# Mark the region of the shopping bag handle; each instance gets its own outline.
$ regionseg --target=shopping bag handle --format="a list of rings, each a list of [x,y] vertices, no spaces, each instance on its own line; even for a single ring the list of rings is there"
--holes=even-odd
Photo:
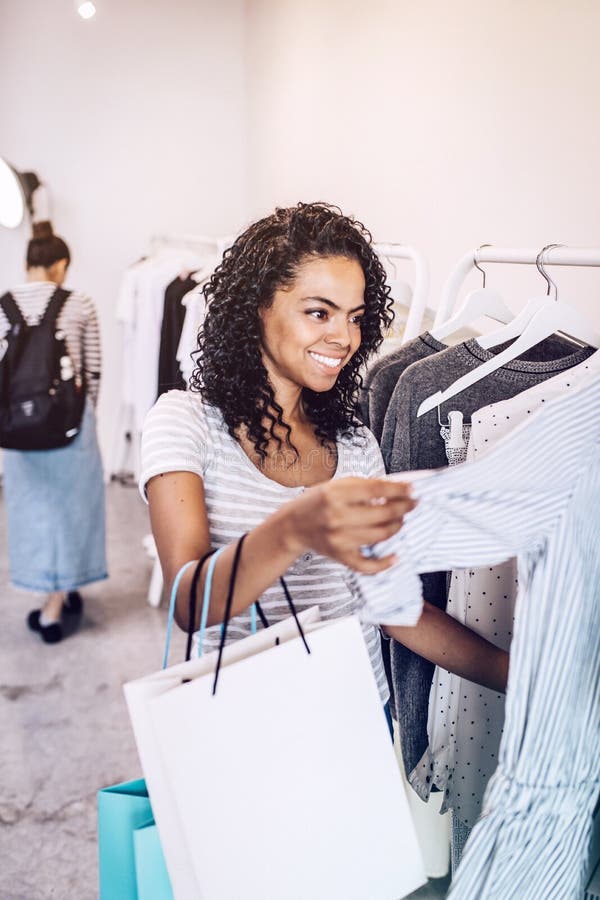
[[[190,587],[188,621],[192,625],[188,629],[188,637],[186,649],[186,662],[191,658],[191,648],[196,609],[197,585],[203,566],[207,559],[211,558],[206,577],[198,643],[198,656],[202,655],[203,640],[205,631],[212,583],[212,577],[217,558],[227,547],[222,547],[210,551],[198,561],[194,560],[185,563],[178,572],[173,582],[170,597],[165,645],[162,668],[166,668],[168,664],[177,593],[183,575],[192,565],[196,566]],[[251,632],[256,633],[256,615],[258,615],[262,625],[265,629],[269,627],[269,623],[258,601],[251,608]]]
[[[221,554],[226,550],[226,545],[214,551],[209,561],[206,574],[203,596],[203,602],[199,626],[197,644],[197,657],[201,657],[203,653],[204,640],[207,624],[209,607],[212,588],[212,582],[217,560]]]
[[[243,542],[247,535],[243,534],[237,544],[233,560],[225,609],[215,673],[212,691],[213,696],[215,695],[221,666],[223,651],[225,646],[228,626],[231,616],[233,597]],[[300,623],[294,603],[283,577],[281,577],[280,581],[290,610],[294,619],[307,653],[311,654],[304,632]],[[263,614],[259,606],[261,621],[263,621]]]
[[[192,580],[192,587],[190,593],[190,617],[188,620],[188,639],[186,651],[186,661],[189,660],[191,653],[191,643],[193,632],[193,625],[195,618],[195,601],[192,608],[191,598],[195,596],[199,574],[205,561],[217,551],[211,550],[198,561],[192,560],[184,564],[178,572],[173,582],[170,597],[166,637],[162,669],[167,668],[169,655],[177,593],[182,578],[184,574],[192,565],[196,565],[196,569]],[[190,621],[192,624],[190,628]]]
[[[212,583],[212,576],[217,557],[224,551],[225,547],[212,549],[205,554],[198,562],[191,581],[189,599],[189,605],[188,626],[186,648],[186,661],[190,661],[193,636],[195,628],[197,593],[198,582],[202,571],[203,566],[207,559],[211,558],[209,565],[209,570],[205,583],[203,602],[203,607],[201,615],[201,625],[204,618],[204,629],[206,626],[206,621],[210,596],[210,590]],[[203,639],[203,630],[201,626],[201,636]]]

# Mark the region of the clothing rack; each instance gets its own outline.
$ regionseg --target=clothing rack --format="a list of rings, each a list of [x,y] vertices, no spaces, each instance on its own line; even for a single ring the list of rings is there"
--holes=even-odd
[[[116,426],[105,476],[105,481],[117,481],[123,484],[135,484],[135,479],[128,470],[129,463],[134,460],[133,468],[137,470],[138,462],[133,429],[131,425],[129,410],[120,405],[116,418]],[[232,242],[234,238],[178,233],[153,234],[148,241],[149,255],[157,254],[161,249],[170,248],[177,250],[188,250],[220,257],[224,251]]]
[[[185,249],[196,250],[202,248],[214,251],[217,255],[221,255],[228,246],[233,242],[234,238],[229,236],[218,238],[211,236],[188,234],[167,233],[153,235],[150,239],[150,251],[153,253],[164,247],[173,247],[177,249]]]
[[[385,242],[375,244],[374,248],[378,255],[387,259],[409,260],[414,264],[415,274],[411,305],[402,341],[403,343],[417,336],[420,332],[429,290],[429,270],[424,256],[412,246]],[[232,244],[235,238],[231,236],[220,238],[202,235],[167,233],[153,236],[150,241],[151,252],[156,252],[161,248],[170,246],[194,250],[204,247],[215,250],[218,257]]]
[[[419,335],[421,331],[421,327],[426,308],[429,288],[429,271],[425,257],[411,246],[391,243],[375,243],[374,248],[379,256],[391,260],[396,259],[409,260],[414,263],[415,271],[414,284],[409,312],[401,343],[405,343]]]
[[[476,261],[481,264],[490,263],[498,263],[522,265],[535,265],[540,253],[540,248],[529,249],[507,248],[487,246],[467,252],[457,263],[444,284],[433,327],[439,326],[451,317],[461,287],[465,279],[474,266]],[[578,248],[563,246],[553,246],[544,252],[543,257],[544,267],[551,265],[582,267],[600,267],[600,248]]]

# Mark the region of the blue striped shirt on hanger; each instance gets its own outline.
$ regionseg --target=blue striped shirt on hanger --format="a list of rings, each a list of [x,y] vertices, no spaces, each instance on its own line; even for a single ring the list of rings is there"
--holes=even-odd
[[[365,601],[363,617],[373,622],[405,624],[418,617],[422,601],[419,573],[444,569],[495,564],[513,556],[518,556],[519,584],[506,704],[506,720],[497,769],[488,786],[481,817],[471,835],[450,892],[452,900],[546,898],[557,900],[580,896],[593,812],[600,786],[600,377],[594,376],[577,391],[547,405],[477,461],[435,473],[416,473],[413,492],[420,502],[399,533],[376,548],[377,554],[397,553],[399,565],[379,575],[356,577]],[[395,480],[413,480],[407,472]]]

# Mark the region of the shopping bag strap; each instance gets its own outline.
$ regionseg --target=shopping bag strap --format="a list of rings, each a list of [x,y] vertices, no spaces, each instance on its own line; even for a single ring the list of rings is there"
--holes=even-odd
[[[177,594],[181,580],[184,574],[192,565],[196,565],[196,571],[194,574],[193,583],[194,593],[197,582],[197,575],[201,569],[203,564],[216,550],[211,550],[198,561],[194,560],[185,563],[177,573],[172,586],[170,598],[166,637],[162,668],[166,669],[168,662]],[[191,648],[191,635],[193,632],[193,624],[195,617],[195,608],[192,620],[192,626],[188,633],[188,643]],[[189,660],[189,650],[185,658]]]
[[[207,623],[209,606],[212,587],[212,582],[217,560],[227,547],[224,546],[215,551],[212,555],[209,562],[206,575],[203,597],[203,603],[198,634],[197,649],[197,656],[201,658],[203,651],[204,639]]]
[[[212,568],[210,570],[210,582],[212,582],[212,575],[216,558],[225,548],[215,548],[207,552],[198,562],[191,581],[189,599],[188,624],[185,661],[188,661],[191,657],[191,652],[193,636],[195,628],[197,595],[198,582],[201,574],[204,563],[211,557]],[[203,611],[205,606],[208,613],[208,605],[210,597],[210,585],[208,576],[205,582],[205,588],[203,602]],[[208,586],[208,594],[206,589]]]
[[[233,596],[242,547],[247,534],[243,534],[239,539],[234,554],[224,615],[223,626],[221,630],[221,635],[218,653],[218,657],[212,691],[213,696],[215,695],[221,666],[223,652],[226,640],[228,626],[231,615]]]
[[[197,585],[203,566],[207,559],[211,558],[207,572],[198,640],[198,656],[202,655],[212,584],[212,579],[217,558],[226,548],[222,547],[208,552],[198,561],[192,560],[184,564],[178,572],[173,582],[170,598],[165,646],[162,666],[164,670],[168,665],[176,599],[181,580],[185,573],[192,565],[196,566],[190,588],[190,596],[189,623],[192,623],[188,633],[188,639],[186,649],[186,661],[190,659],[195,617],[195,598],[197,594]],[[265,629],[269,627],[269,623],[258,601],[251,606],[251,632],[256,634],[257,628],[256,619],[257,615]]]
[[[170,646],[177,593],[181,579],[184,574],[190,566],[194,565],[196,561],[192,560],[184,564],[178,572],[173,582],[170,597],[166,637],[162,668],[167,669]]]
[[[235,551],[230,578],[219,647],[217,662],[212,691],[213,696],[215,695],[221,666],[223,652],[225,645],[233,601],[233,597],[243,543],[247,535],[243,534],[239,540]],[[281,577],[280,581],[289,607],[296,624],[307,653],[310,654],[310,650],[296,611],[295,605],[283,577]],[[260,606],[256,604],[262,621],[266,621]]]
[[[269,623],[258,601],[257,600],[253,606],[260,619],[262,625],[265,629],[269,627]]]
[[[308,654],[311,652],[306,640],[306,638],[298,618],[297,612],[293,601],[285,581],[283,577],[280,577],[280,581],[290,610],[297,626],[299,633]]]
[[[191,656],[191,647],[195,624],[197,586],[205,561],[210,558],[205,582],[198,640],[198,656],[202,655],[204,635],[206,630],[213,575],[217,560],[226,547],[211,549],[197,561],[193,560],[186,563],[179,570],[174,580],[171,592],[168,617],[166,640],[162,668],[167,668],[177,593],[183,575],[192,565],[196,566],[190,587],[188,629],[188,635],[186,649],[186,662]],[[221,634],[217,664],[213,686],[213,695],[215,694],[231,613],[234,592],[242,547],[246,533],[238,541],[234,555]],[[280,582],[288,605],[307,653],[311,652],[297,614],[296,608],[284,578],[280,577]],[[258,601],[251,606],[251,631],[255,634],[257,614],[264,628],[269,628],[269,623]]]

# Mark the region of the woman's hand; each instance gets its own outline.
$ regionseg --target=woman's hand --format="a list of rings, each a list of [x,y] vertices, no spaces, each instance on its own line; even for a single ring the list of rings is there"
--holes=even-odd
[[[334,559],[361,573],[372,574],[388,568],[396,561],[393,555],[377,559],[365,557],[360,548],[384,540],[398,531],[402,524],[404,515],[415,507],[416,503],[411,497],[411,486],[402,482],[355,477],[346,477],[329,481],[306,490],[304,494],[290,503],[286,509],[285,537],[287,548],[297,556],[309,548]]]
[[[244,545],[234,597],[232,615],[236,615],[252,603],[289,568],[302,553],[309,549],[330,557],[362,573],[372,574],[387,568],[394,563],[394,557],[371,559],[363,556],[360,548],[391,536],[400,528],[404,515],[416,505],[410,497],[410,486],[396,481],[348,477],[333,480],[307,489],[303,494],[285,504],[249,532]],[[188,561],[200,558],[210,547],[209,526],[202,478],[190,472],[173,472],[151,478],[147,486],[152,525],[166,584],[170,586],[179,568]],[[214,574],[212,595],[208,618],[208,625],[221,623],[235,548],[235,542],[219,557]],[[182,628],[198,627],[197,621],[189,624],[189,591],[193,571],[191,567],[182,579],[176,605],[176,620]],[[198,590],[198,616],[201,603],[203,584],[202,578]]]

